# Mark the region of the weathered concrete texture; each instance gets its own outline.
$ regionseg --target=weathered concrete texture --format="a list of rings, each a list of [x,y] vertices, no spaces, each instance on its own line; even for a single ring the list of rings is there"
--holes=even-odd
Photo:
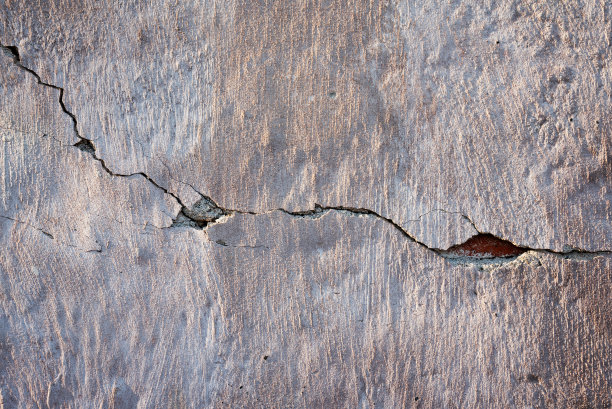
[[[180,207],[173,198],[147,182],[142,176],[112,177],[89,154],[71,146],[78,141],[74,134],[70,117],[63,112],[58,101],[59,91],[36,83],[32,75],[14,66],[5,53],[0,59],[0,119],[6,125],[2,127],[2,149],[0,153],[0,161],[3,165],[0,194],[0,217],[40,231],[59,242],[77,247],[84,251],[101,251],[112,235],[113,230],[130,225],[143,227],[149,224],[158,227],[170,226]]]
[[[331,212],[318,219],[295,218],[280,212],[262,216],[239,215],[212,227],[208,233],[190,228],[133,230],[115,239],[104,253],[88,253],[53,242],[34,230],[3,221],[3,242],[13,243],[2,250],[3,314],[4,393],[22,403],[43,403],[61,384],[62,397],[76,407],[96,407],[113,396],[113,384],[123,382],[141,407],[164,407],[174,400],[190,407],[407,407],[418,401],[418,407],[576,407],[588,403],[600,408],[609,403],[610,312],[612,257],[598,257],[587,263],[548,255],[525,255],[511,263],[493,270],[452,266],[434,254],[407,241],[386,223]]]
[[[612,157],[611,86],[612,4],[607,0],[483,2],[275,1],[44,1],[8,0],[0,9],[0,408],[312,407],[383,408],[612,408]]]
[[[0,43],[19,46],[24,64],[39,73],[44,81],[66,88],[66,105],[79,119],[79,133],[95,142],[100,154],[116,173],[144,172],[191,204],[200,198],[186,183],[212,198],[223,207],[261,212],[280,207],[290,210],[310,210],[315,203],[373,209],[403,225],[436,208],[468,215],[479,228],[524,246],[560,250],[567,246],[589,250],[612,249],[610,211],[612,175],[610,158],[611,6],[608,0],[481,2],[454,1],[410,3],[367,1],[257,1],[157,2],[155,6],[143,2],[41,1],[20,0],[4,3],[0,25]]]

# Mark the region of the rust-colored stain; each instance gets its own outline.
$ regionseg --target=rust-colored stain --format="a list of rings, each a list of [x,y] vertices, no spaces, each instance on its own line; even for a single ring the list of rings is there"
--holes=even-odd
[[[452,255],[482,258],[505,257],[512,257],[517,256],[527,251],[509,242],[498,238],[490,234],[479,234],[467,240],[465,243],[453,246],[448,249],[448,254]]]

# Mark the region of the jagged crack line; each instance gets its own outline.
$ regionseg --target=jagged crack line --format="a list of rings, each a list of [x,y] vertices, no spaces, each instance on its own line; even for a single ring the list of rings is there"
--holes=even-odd
[[[277,210],[296,217],[303,217],[314,216],[325,213],[329,211],[336,211],[345,212],[353,215],[362,216],[367,215],[382,220],[387,223],[388,223],[405,237],[416,244],[439,255],[440,255],[440,251],[438,249],[432,248],[417,239],[400,226],[400,225],[391,219],[383,216],[380,214],[370,209],[341,206],[323,206],[315,203],[315,209],[311,210],[295,212],[288,211],[282,208]]]
[[[0,48],[2,48],[12,55],[14,65],[34,76],[38,84],[52,88],[59,91],[59,103],[63,112],[70,117],[73,125],[73,129],[79,141],[72,146],[90,154],[96,161],[98,161],[105,172],[112,176],[119,177],[124,177],[141,176],[158,189],[174,198],[181,207],[181,214],[186,207],[179,197],[157,183],[153,179],[143,172],[138,172],[130,174],[124,174],[116,173],[110,170],[103,159],[98,156],[93,141],[81,135],[78,130],[78,124],[76,116],[72,112],[68,110],[64,102],[64,88],[44,82],[38,74],[33,70],[23,65],[20,58],[18,47],[14,46],[6,46],[0,42]]]
[[[480,257],[478,256],[457,256],[452,254],[447,250],[429,247],[412,235],[392,219],[384,216],[370,209],[349,207],[345,206],[324,206],[316,203],[314,209],[299,211],[291,211],[281,208],[274,209],[261,213],[249,212],[218,207],[228,214],[238,213],[252,215],[262,215],[277,211],[284,213],[293,217],[315,219],[329,212],[334,211],[345,213],[354,216],[367,216],[382,220],[384,222],[389,224],[408,240],[430,251],[454,264],[480,264],[485,263],[500,264],[509,262],[516,259],[521,255],[511,256]],[[593,251],[581,250],[573,250],[568,252],[564,252],[547,249],[532,248],[523,246],[515,246],[524,252],[530,252],[550,254],[567,259],[589,259],[597,256],[612,255],[612,251],[604,250]],[[493,235],[489,235],[504,241],[508,241]],[[467,216],[463,216],[470,221],[471,221]],[[217,221],[211,221],[209,225]]]
[[[111,176],[122,177],[140,176],[144,178],[154,186],[175,199],[181,208],[173,222],[173,226],[187,225],[194,228],[203,229],[216,222],[220,217],[205,221],[192,218],[188,214],[188,209],[179,197],[160,185],[142,171],[130,174],[124,174],[116,173],[110,170],[103,159],[97,156],[96,150],[93,141],[79,134],[77,118],[72,112],[68,110],[64,102],[64,96],[65,90],[61,87],[44,82],[36,72],[21,63],[18,47],[5,45],[0,43],[0,47],[12,55],[14,65],[34,76],[38,84],[58,90],[59,94],[59,103],[63,112],[71,118],[75,134],[79,140],[73,146],[89,154],[100,163],[103,170]],[[330,211],[340,211],[360,216],[367,215],[380,219],[391,225],[406,238],[420,246],[435,253],[441,257],[448,258],[447,251],[429,247],[415,238],[394,221],[370,209],[341,206],[327,206],[315,205],[315,209],[304,211],[293,212],[280,208],[275,210],[297,217],[312,217]],[[518,246],[521,250],[552,254],[568,258],[603,255],[611,255],[612,251],[593,251],[575,250],[567,252],[561,252],[548,249],[540,249]],[[220,211],[223,216],[231,215],[236,213],[241,214],[257,215],[262,213],[223,208],[219,206],[209,197],[196,190],[193,186],[186,183],[204,199],[212,203],[212,208]],[[477,232],[482,233],[468,216],[461,214],[474,228]],[[189,223],[181,223],[180,218],[188,219]],[[517,258],[513,257],[508,260]]]

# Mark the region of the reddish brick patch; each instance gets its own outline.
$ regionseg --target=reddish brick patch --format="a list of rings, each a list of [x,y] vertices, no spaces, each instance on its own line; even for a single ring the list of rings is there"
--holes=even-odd
[[[498,238],[490,234],[479,234],[467,240],[465,243],[453,246],[447,250],[448,255],[462,257],[489,258],[500,257],[512,257],[517,256],[527,251],[509,242]]]

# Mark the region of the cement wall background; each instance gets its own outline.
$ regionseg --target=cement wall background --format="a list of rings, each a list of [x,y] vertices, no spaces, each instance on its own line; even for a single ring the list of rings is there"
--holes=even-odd
[[[182,1],[5,0],[0,9],[0,408],[300,408],[612,408],[612,4],[609,0],[535,1],[222,0]]]

